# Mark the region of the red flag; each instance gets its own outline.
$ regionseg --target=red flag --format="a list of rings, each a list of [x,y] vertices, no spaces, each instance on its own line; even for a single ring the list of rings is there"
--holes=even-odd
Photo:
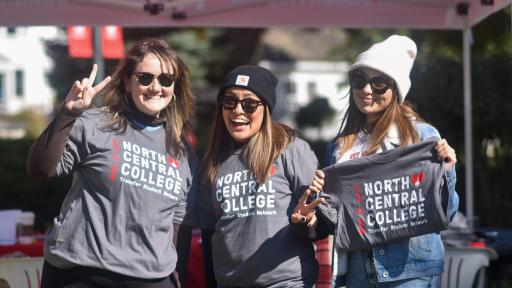
[[[124,57],[124,45],[123,41],[122,28],[118,26],[105,26],[101,27],[102,54],[104,58],[109,59],[119,59]]]
[[[93,58],[93,50],[92,31],[91,27],[87,26],[71,26],[67,28],[68,40],[68,48],[70,57],[75,58]]]

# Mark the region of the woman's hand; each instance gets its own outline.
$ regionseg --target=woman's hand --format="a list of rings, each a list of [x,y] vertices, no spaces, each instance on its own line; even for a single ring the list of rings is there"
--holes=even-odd
[[[449,145],[445,139],[440,139],[436,144],[436,148],[438,155],[439,159],[446,161],[445,170],[449,170],[454,167],[457,162],[456,154],[454,149]]]
[[[299,202],[291,216],[291,222],[295,224],[298,223],[302,223],[307,224],[308,227],[311,227],[316,224],[317,218],[315,214],[315,208],[321,203],[325,201],[322,197],[315,200],[308,204],[307,200],[312,193],[318,194],[322,191],[324,183],[324,178],[325,176],[321,170],[316,170],[314,179],[312,183],[304,193],[300,199]]]
[[[109,76],[95,86],[92,86],[96,77],[98,66],[94,64],[91,72],[88,78],[84,78],[81,82],[75,81],[66,98],[64,102],[64,108],[68,111],[76,113],[80,113],[85,110],[89,107],[93,97],[100,91],[104,88],[111,79],[111,77]]]

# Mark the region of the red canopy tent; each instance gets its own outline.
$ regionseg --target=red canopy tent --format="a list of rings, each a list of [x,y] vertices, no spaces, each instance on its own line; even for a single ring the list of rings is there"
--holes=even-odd
[[[471,27],[495,12],[511,4],[512,0],[145,0],[26,0],[20,1],[0,0],[0,26],[52,25],[64,26],[75,25],[88,25],[93,26],[116,25],[127,27],[263,27],[276,26],[299,27],[323,27],[328,26],[348,28],[393,28],[462,30],[464,75],[464,113],[465,151],[472,151],[472,138],[470,60]],[[466,215],[470,220],[474,220],[473,201],[473,161],[471,153],[465,153],[466,175]]]

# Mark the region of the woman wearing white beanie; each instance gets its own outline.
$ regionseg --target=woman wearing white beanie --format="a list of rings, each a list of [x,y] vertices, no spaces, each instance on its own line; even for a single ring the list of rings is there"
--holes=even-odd
[[[458,209],[458,197],[455,191],[456,176],[454,167],[457,160],[455,152],[439,134],[435,128],[428,124],[409,106],[403,102],[411,86],[409,75],[417,52],[416,44],[409,37],[393,35],[383,41],[375,44],[359,55],[349,71],[350,93],[349,106],[336,139],[328,146],[327,165],[347,161],[398,147],[420,142],[432,137],[439,139],[436,145],[438,156],[446,162],[445,166],[448,182],[448,188],[453,196],[449,200],[449,215],[451,220]],[[335,287],[342,287],[345,283],[347,287],[440,287],[440,276],[443,271],[444,248],[439,235],[434,233],[374,246],[370,248],[351,252],[347,255],[343,253],[338,253]]]

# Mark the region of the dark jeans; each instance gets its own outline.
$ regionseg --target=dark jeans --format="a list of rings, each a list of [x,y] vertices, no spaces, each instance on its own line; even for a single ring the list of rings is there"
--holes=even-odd
[[[117,288],[177,288],[175,275],[168,277],[156,279],[145,279],[127,276],[112,272],[95,268],[85,267],[80,266],[68,269],[61,269],[56,267],[45,261],[43,267],[41,283],[41,288]]]

